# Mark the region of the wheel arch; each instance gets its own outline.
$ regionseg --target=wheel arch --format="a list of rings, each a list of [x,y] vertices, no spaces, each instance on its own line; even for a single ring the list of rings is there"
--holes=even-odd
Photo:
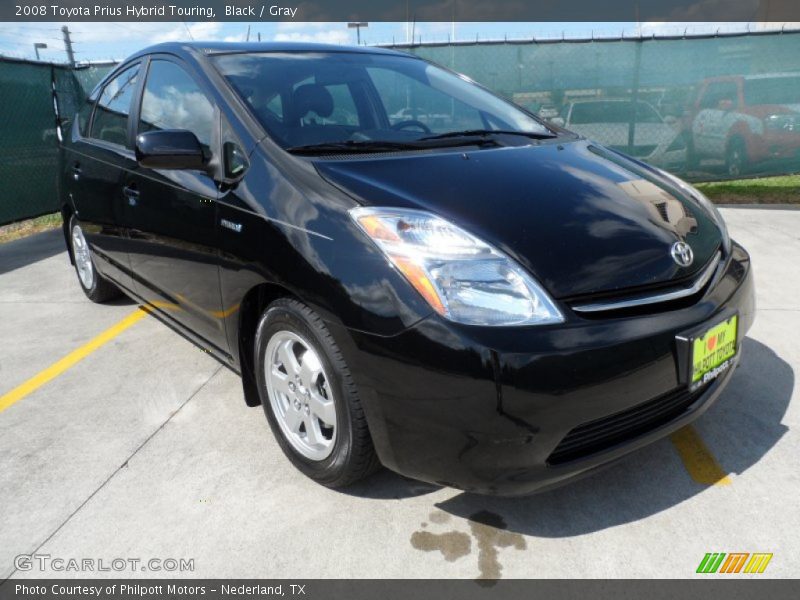
[[[70,220],[74,212],[68,204],[63,204],[60,211],[62,216],[62,232],[64,237],[70,264],[74,265],[75,263],[74,255],[70,239],[69,226]]]
[[[238,346],[239,365],[246,404],[251,407],[259,406],[261,402],[255,378],[255,334],[260,318],[264,311],[271,303],[280,298],[292,298],[302,302],[296,295],[280,284],[263,282],[253,287],[245,294],[241,302],[238,318],[238,329],[236,338]]]

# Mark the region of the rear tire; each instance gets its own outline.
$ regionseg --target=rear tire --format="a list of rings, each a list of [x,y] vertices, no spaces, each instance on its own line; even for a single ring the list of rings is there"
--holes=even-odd
[[[367,477],[380,466],[373,445],[356,387],[341,352],[321,318],[306,305],[291,299],[279,299],[268,306],[257,327],[255,343],[255,370],[258,392],[270,426],[283,452],[296,468],[315,481],[330,488],[345,487]]]
[[[119,288],[97,271],[91,249],[87,243],[80,225],[73,215],[69,223],[70,241],[76,272],[81,289],[92,302],[103,303],[118,297],[122,294]]]

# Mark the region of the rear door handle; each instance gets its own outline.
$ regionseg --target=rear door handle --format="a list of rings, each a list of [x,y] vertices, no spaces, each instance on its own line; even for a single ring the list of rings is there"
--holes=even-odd
[[[123,188],[123,194],[127,198],[129,206],[134,206],[138,203],[139,193],[135,185],[131,184]]]

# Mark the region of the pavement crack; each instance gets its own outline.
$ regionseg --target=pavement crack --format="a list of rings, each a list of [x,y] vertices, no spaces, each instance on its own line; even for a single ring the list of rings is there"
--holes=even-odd
[[[169,422],[201,391],[207,386],[210,382],[222,369],[224,365],[220,364],[206,380],[196,388],[176,410],[172,411],[160,426],[143,440],[139,446],[74,510],[68,515],[65,520],[43,540],[30,554],[36,554],[68,524],[100,491],[104,489],[111,480],[122,470],[128,467],[129,461],[137,455],[156,435],[160,433]],[[0,584],[4,583],[10,579],[19,571],[15,567],[10,574],[0,581]]]

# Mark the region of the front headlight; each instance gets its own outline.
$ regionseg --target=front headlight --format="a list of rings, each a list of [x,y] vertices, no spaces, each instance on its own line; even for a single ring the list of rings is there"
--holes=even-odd
[[[717,207],[701,192],[692,185],[665,171],[659,169],[659,172],[691,196],[710,214],[720,230],[722,239],[722,246],[725,254],[729,253],[731,249],[731,242],[728,230],[725,222]]]
[[[349,212],[356,224],[371,238],[393,266],[397,268],[438,314],[452,321],[469,325],[500,326],[549,324],[563,322],[563,317],[546,292],[516,263],[498,250],[455,225],[433,214],[424,211],[395,208],[355,208]]]

